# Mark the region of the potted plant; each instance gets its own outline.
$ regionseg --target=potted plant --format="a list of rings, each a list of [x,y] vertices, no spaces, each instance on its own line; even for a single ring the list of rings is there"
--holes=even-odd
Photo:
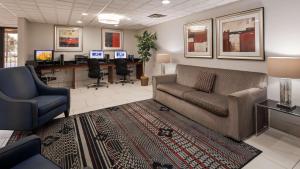
[[[143,73],[141,77],[141,85],[143,86],[147,86],[150,78],[145,75],[145,69],[146,61],[147,63],[150,59],[152,55],[151,50],[157,50],[155,42],[157,39],[156,33],[151,33],[146,30],[141,34],[135,36],[137,39],[137,43],[138,53],[141,60],[140,60],[143,64]]]

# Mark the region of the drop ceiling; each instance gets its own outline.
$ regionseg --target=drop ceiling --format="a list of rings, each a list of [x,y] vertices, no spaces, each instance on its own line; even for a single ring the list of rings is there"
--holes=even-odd
[[[119,24],[119,28],[126,29],[140,29],[178,18],[197,12],[223,5],[239,0],[171,0],[171,3],[167,5],[163,5],[160,0],[0,0],[0,26],[13,27],[17,27],[17,17],[23,17],[32,22],[45,23],[63,25],[99,26],[106,27],[108,26],[101,24],[97,21],[97,14],[102,13],[114,13],[123,15],[131,19],[129,20],[125,19]],[[148,16],[155,13],[168,16],[161,18],[149,18]],[[88,13],[88,16],[82,16],[81,13]],[[82,20],[81,24],[76,23],[78,20]]]

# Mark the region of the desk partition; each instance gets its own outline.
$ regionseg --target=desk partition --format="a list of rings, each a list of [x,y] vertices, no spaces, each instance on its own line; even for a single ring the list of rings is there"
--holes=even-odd
[[[89,83],[94,81],[94,79],[89,79],[88,76],[88,65],[86,64],[76,64],[72,62],[68,63],[66,61],[64,65],[55,64],[49,65],[36,65],[36,71],[41,74],[45,72],[53,72],[53,76],[57,75],[57,80],[53,81],[49,83],[50,86],[69,87],[74,89],[78,86],[85,86],[85,83]],[[108,82],[113,84],[116,78],[115,67],[113,63],[98,63],[102,70],[103,69],[108,72]],[[135,69],[136,79],[140,79],[142,75],[143,69],[143,64],[137,61],[133,61],[128,63],[128,66],[132,67]]]

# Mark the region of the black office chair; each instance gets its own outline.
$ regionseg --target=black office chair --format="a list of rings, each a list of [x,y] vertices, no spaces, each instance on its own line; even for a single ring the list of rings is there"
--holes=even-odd
[[[128,61],[125,59],[115,59],[116,70],[116,74],[123,77],[124,78],[116,82],[118,85],[118,83],[122,83],[123,86],[125,83],[129,83],[133,84],[134,82],[134,81],[130,79],[130,76],[133,72],[133,71],[128,68],[128,63],[127,65]],[[129,79],[127,79],[127,75],[129,78]]]
[[[88,62],[88,66],[89,70],[88,75],[89,78],[96,78],[98,82],[90,84],[86,87],[90,88],[93,87],[91,88],[96,88],[96,90],[100,87],[106,86],[107,87],[108,87],[108,83],[106,82],[101,82],[101,80],[104,80],[104,76],[108,75],[108,73],[104,73],[101,69],[100,67],[99,60],[95,59],[89,59]]]

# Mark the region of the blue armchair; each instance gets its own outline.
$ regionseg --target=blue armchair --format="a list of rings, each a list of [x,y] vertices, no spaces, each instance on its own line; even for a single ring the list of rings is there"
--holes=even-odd
[[[1,69],[0,70],[0,130],[34,130],[48,122],[60,114],[64,113],[66,117],[69,116],[70,102],[70,90],[62,88],[53,88],[49,87],[42,82],[38,77],[33,67],[29,66],[30,67],[21,67]]]
[[[40,138],[34,135],[27,137],[17,142],[7,146],[2,149],[0,149],[0,168],[3,169],[32,169],[36,168],[47,169],[61,169],[61,167],[60,167],[51,161],[47,159],[41,155],[41,142]]]

